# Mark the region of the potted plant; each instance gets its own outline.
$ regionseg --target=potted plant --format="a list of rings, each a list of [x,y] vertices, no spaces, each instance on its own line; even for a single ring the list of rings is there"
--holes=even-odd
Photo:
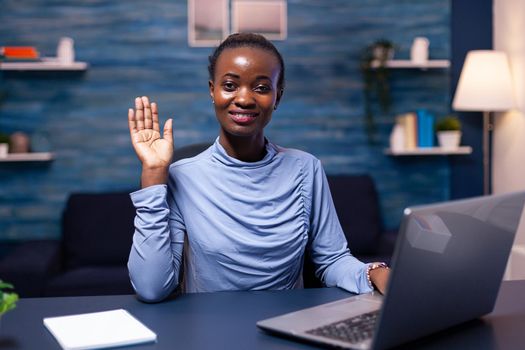
[[[17,294],[11,291],[14,287],[10,284],[0,280],[0,321],[3,314],[16,307],[16,303],[19,298]]]
[[[461,138],[461,123],[457,116],[453,115],[448,115],[441,118],[437,121],[435,127],[440,147],[447,149],[455,149],[459,146]]]
[[[361,70],[363,81],[365,116],[365,124],[369,140],[371,140],[375,131],[375,125],[373,117],[372,104],[375,97],[379,103],[380,108],[384,112],[388,112],[390,105],[390,93],[388,81],[388,70],[386,67],[386,62],[393,58],[394,50],[394,46],[391,41],[384,39],[380,39],[365,48],[361,60]]]

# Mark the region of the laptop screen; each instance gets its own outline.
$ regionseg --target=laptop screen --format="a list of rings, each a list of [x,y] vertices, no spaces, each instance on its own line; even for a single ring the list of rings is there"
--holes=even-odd
[[[522,213],[525,200],[525,192],[488,196],[410,208],[405,210],[394,256],[389,284],[379,321],[374,343],[377,348],[389,347],[406,342],[472,319],[492,311]]]

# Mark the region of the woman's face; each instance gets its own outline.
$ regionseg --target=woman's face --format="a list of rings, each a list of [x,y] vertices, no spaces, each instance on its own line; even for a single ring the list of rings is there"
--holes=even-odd
[[[214,102],[216,115],[221,127],[221,132],[232,136],[247,137],[263,137],[263,129],[269,123],[273,111],[280,99],[282,92],[278,91],[277,84],[280,72],[279,60],[271,53],[262,49],[249,47],[241,47],[232,49],[225,49],[216,61],[214,80],[209,82],[210,94]]]

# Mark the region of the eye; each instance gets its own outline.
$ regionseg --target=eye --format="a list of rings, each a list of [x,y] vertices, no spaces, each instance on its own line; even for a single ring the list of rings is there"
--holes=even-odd
[[[256,92],[265,93],[267,93],[271,91],[272,90],[271,86],[265,85],[261,84],[263,85],[258,85],[255,89]]]
[[[236,85],[232,82],[228,81],[222,84],[224,90],[230,92],[235,90],[236,89]]]

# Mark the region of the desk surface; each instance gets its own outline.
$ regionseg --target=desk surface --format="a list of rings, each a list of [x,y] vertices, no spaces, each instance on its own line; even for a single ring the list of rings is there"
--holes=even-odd
[[[158,304],[144,304],[131,295],[112,296],[42,298],[21,299],[16,309],[4,315],[0,327],[0,349],[61,349],[43,325],[43,317],[100,311],[119,308],[126,309],[158,334],[158,343],[129,347],[134,349],[315,349],[315,346],[269,335],[255,327],[255,321],[306,307],[343,298],[351,295],[337,288],[303,289],[284,291],[232,292],[189,294]],[[503,282],[494,312],[484,317],[412,344],[406,348],[429,349],[523,349],[525,342],[525,281]]]

